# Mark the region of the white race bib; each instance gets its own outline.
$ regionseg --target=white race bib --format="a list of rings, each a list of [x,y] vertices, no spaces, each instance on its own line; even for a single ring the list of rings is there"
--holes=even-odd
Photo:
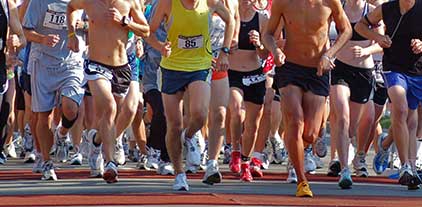
[[[178,48],[183,49],[193,49],[202,48],[203,46],[203,36],[201,35],[192,37],[188,37],[180,36],[179,34],[178,41]]]
[[[43,26],[51,29],[62,30],[63,30],[67,29],[66,12],[58,12],[48,9],[50,10],[47,10],[44,20]]]
[[[243,76],[242,81],[243,85],[248,86],[262,82],[266,80],[266,78],[265,74],[259,74],[261,75],[256,75],[244,77]]]

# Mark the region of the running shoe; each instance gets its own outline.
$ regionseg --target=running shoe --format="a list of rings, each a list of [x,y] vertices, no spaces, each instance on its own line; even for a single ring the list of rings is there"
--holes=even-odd
[[[312,148],[310,147],[309,147],[305,149],[304,164],[304,168],[306,173],[315,173],[316,167],[317,167],[315,162],[313,158],[312,152]]]
[[[186,159],[186,164],[190,166],[199,166],[201,163],[201,151],[199,143],[200,131],[196,132],[192,138],[186,138],[185,134],[186,132],[186,130],[184,130],[182,134],[182,140],[184,144],[184,148],[186,151],[185,157]]]
[[[241,156],[240,151],[232,151],[231,158],[229,165],[229,167],[231,171],[231,172],[236,173],[240,173],[241,163]]]
[[[266,141],[264,151],[263,149],[263,153],[267,155],[269,157],[267,157],[270,163],[278,164],[280,164],[275,162],[277,161],[274,161],[274,150],[273,145],[269,137]]]
[[[82,154],[78,152],[79,153],[75,153],[72,157],[70,161],[70,165],[82,165],[82,162],[83,158]]]
[[[202,182],[206,184],[211,185],[218,183],[221,183],[222,177],[221,173],[219,171],[218,162],[215,160],[209,160],[207,163],[206,169]]]
[[[250,167],[249,163],[242,163],[241,166],[240,180],[244,182],[251,182],[253,179],[250,169]]]
[[[402,185],[408,185],[412,184],[413,178],[413,173],[410,165],[409,164],[405,164],[400,168],[400,172],[399,183]]]
[[[11,142],[11,143],[5,146],[4,151],[7,156],[13,158],[17,158],[17,155],[14,142]]]
[[[201,143],[200,141],[201,151],[201,162],[200,169],[205,170],[206,170],[207,162],[209,158],[208,155],[208,142],[206,142],[208,141],[204,142],[204,149],[202,149]]]
[[[353,144],[349,144],[348,160],[348,165],[349,167],[352,163],[353,159],[355,156],[355,146],[354,148]]]
[[[381,174],[387,169],[389,162],[389,156],[390,152],[389,148],[385,150],[382,146],[382,142],[387,138],[388,134],[384,133],[378,137],[378,153],[374,156],[373,163],[373,168],[376,174],[380,175]]]
[[[57,179],[57,177],[55,173],[53,164],[52,160],[47,160],[49,161],[45,161],[42,166],[42,180],[52,180],[56,181]]]
[[[135,163],[139,161],[139,152],[138,147],[137,149],[136,147],[132,150],[129,149],[128,159]]]
[[[335,177],[339,176],[339,174],[341,170],[341,165],[339,161],[337,160],[332,160],[331,162],[330,160],[327,176],[331,177]]]
[[[297,185],[296,197],[313,197],[313,194],[308,183],[309,182],[303,181]]]
[[[360,152],[356,154],[352,162],[354,170],[355,170],[356,176],[361,177],[368,177],[369,175],[367,168],[366,162],[365,159],[366,156],[365,153]]]
[[[7,159],[3,151],[0,149],[0,165],[4,165],[6,163]]]
[[[28,124],[26,124],[24,130],[23,142],[23,146],[25,151],[32,151],[33,149],[33,144],[34,144],[32,135],[30,127]]]
[[[250,170],[253,177],[263,177],[263,173],[261,169],[262,167],[262,163],[258,158],[254,157],[251,159],[250,166]]]
[[[269,168],[270,162],[269,157],[264,151],[262,154],[262,158],[261,162],[262,160],[262,166],[261,164],[262,169],[263,169],[265,170]]]
[[[341,188],[342,189],[350,189],[353,183],[351,176],[351,173],[349,169],[348,168],[344,168],[340,173],[339,185]]]
[[[88,139],[88,131],[86,130],[85,129],[82,133],[82,143],[80,145],[80,153],[81,153],[83,157],[88,157],[89,153],[90,143]]]
[[[146,170],[145,165],[146,167],[147,161],[147,155],[141,154],[139,159],[137,163],[137,168],[141,170],[145,170],[144,169]]]
[[[229,164],[231,159],[231,155],[232,149],[231,145],[225,145],[224,148],[224,153],[223,164]]]
[[[421,188],[422,181],[416,169],[417,168],[412,168],[413,178],[412,182],[408,186],[408,190],[417,190]]]
[[[109,184],[118,182],[118,171],[117,164],[112,161],[109,161],[106,165],[104,170],[103,179]]]
[[[316,169],[320,169],[324,167],[324,163],[323,162],[319,156],[316,156],[312,154],[312,157],[316,165]]]
[[[43,162],[40,154],[36,153],[35,154],[36,156],[35,161],[32,168],[32,172],[35,173],[41,173],[43,169]]]
[[[55,152],[56,160],[59,162],[63,162],[63,163],[67,161],[69,157],[69,148],[67,143],[66,140],[68,138],[68,134],[63,137],[60,137],[59,134],[60,126],[55,132],[54,134],[56,143],[56,148]]]
[[[25,153],[24,162],[25,163],[34,163],[36,159],[36,155],[35,155],[34,151],[29,151]]]
[[[287,154],[285,149],[283,141],[277,133],[276,136],[271,138],[270,139],[273,149],[273,158],[274,162],[282,164],[284,162],[286,162],[287,158]]]
[[[188,174],[194,174],[198,173],[199,168],[200,167],[195,165],[191,165],[187,163],[185,165],[185,172]]]
[[[93,143],[94,139],[96,135],[96,130],[93,129],[88,132],[88,140],[90,140],[90,146],[89,150],[88,163],[90,167],[90,176],[99,178],[103,176],[104,168],[104,160],[102,154],[102,145],[96,146]]]
[[[125,165],[126,163],[125,157],[125,153],[123,145],[123,138],[121,137],[119,137],[115,146],[114,159],[118,165]]]
[[[145,169],[148,170],[154,169],[158,169],[159,166],[158,166],[160,162],[160,158],[161,152],[160,150],[157,150],[151,147],[147,147],[148,154],[147,157],[147,161],[145,165],[144,166]]]
[[[160,161],[157,169],[157,174],[164,175],[174,175],[175,173],[175,171],[171,163],[170,162]]]
[[[297,181],[297,175],[293,166],[290,161],[287,166],[288,175],[287,182],[290,183],[297,183],[298,179]]]
[[[327,155],[328,149],[328,145],[325,137],[326,131],[325,127],[323,130],[324,131],[322,136],[317,138],[317,139],[314,146],[315,146],[315,151],[317,156],[321,158],[323,158]]]
[[[173,190],[178,191],[189,191],[189,186],[187,182],[187,178],[185,173],[181,173],[176,175],[175,180],[173,186]]]

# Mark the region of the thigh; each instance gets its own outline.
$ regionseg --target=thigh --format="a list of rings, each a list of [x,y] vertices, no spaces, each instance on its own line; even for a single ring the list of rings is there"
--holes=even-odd
[[[89,80],[88,83],[90,90],[91,93],[94,100],[95,108],[100,109],[109,103],[116,103],[114,97],[112,93],[111,85],[110,81],[107,80],[103,78],[98,79],[94,80]],[[99,112],[103,110],[101,110],[96,111]]]
[[[243,90],[242,90],[239,88],[235,87],[231,87],[230,90],[229,104],[230,112],[236,114],[241,114],[241,111],[244,107],[243,94]]]
[[[300,87],[293,85],[289,85],[280,89],[281,99],[281,109],[283,116],[284,121],[287,123],[291,121],[298,122],[302,122],[303,124],[304,118],[304,112],[302,106],[304,92],[303,91]]]
[[[406,93],[407,95],[406,90],[403,86],[399,85],[395,85],[389,88],[388,89],[388,94],[391,101],[392,111],[402,112],[406,111],[407,113],[408,105]]]
[[[331,111],[336,117],[341,116],[349,117],[349,111],[350,113],[349,107],[349,103],[350,91],[349,87],[348,87],[344,85],[332,85],[330,89],[330,101]]]
[[[191,114],[199,112],[202,114],[207,114],[209,108],[211,93],[210,83],[203,81],[196,81],[191,83],[190,83],[188,87],[189,101],[189,109],[191,113]],[[202,98],[197,98],[197,97],[201,97]]]
[[[245,126],[247,130],[248,126],[258,126],[261,119],[262,113],[263,105],[256,104],[249,102],[245,102],[245,109],[246,113],[245,120]]]
[[[182,111],[182,107],[183,107],[182,103],[183,93],[181,92],[177,92],[177,93],[172,95],[163,93],[162,96],[163,100],[164,110],[168,127],[168,128],[173,127],[177,127],[181,128],[182,126],[182,117],[183,119]]]
[[[323,119],[323,117],[326,105],[326,97],[313,94],[312,92],[306,92],[303,96],[303,102],[302,102],[304,117],[305,128],[304,129],[306,135],[310,134],[309,133],[317,135],[319,132]]]
[[[211,92],[210,109],[211,112],[213,109],[217,109],[220,107],[224,107],[226,108],[228,106],[229,100],[230,95],[228,78],[222,78],[224,79],[214,80],[211,83]]]

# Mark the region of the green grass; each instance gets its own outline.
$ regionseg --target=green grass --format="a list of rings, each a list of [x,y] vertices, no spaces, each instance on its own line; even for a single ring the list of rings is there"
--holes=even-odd
[[[383,129],[388,129],[390,127],[391,123],[390,117],[384,116],[383,116],[380,121],[380,123]]]

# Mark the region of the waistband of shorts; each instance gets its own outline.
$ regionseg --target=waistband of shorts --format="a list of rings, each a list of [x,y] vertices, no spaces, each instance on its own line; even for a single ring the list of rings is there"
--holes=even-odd
[[[229,75],[231,72],[231,74],[235,74],[244,76],[261,75],[266,75],[263,72],[263,68],[261,67],[252,71],[242,72],[243,71],[238,71],[230,69],[228,71]]]
[[[364,73],[368,73],[368,72],[372,73],[372,72],[375,68],[376,67],[370,68],[364,68],[352,66],[341,61],[337,59],[336,59],[334,63],[336,66],[337,67],[339,66],[344,67],[348,69],[355,70],[353,71]]]
[[[123,65],[119,66],[112,66],[98,62],[93,60],[87,59],[87,62],[85,63],[90,64],[94,64],[110,69],[114,70],[125,69],[130,66],[129,65],[128,63],[127,63]]]
[[[161,66],[158,67],[162,70],[161,71],[167,72],[165,71],[172,72],[183,73],[187,74],[206,71],[211,71],[211,69],[202,69],[194,71],[182,71],[169,69]]]
[[[277,67],[277,68],[292,67],[296,69],[310,70],[314,70],[317,71],[317,68],[315,67],[311,67],[305,66],[290,62],[286,61],[281,67]]]

